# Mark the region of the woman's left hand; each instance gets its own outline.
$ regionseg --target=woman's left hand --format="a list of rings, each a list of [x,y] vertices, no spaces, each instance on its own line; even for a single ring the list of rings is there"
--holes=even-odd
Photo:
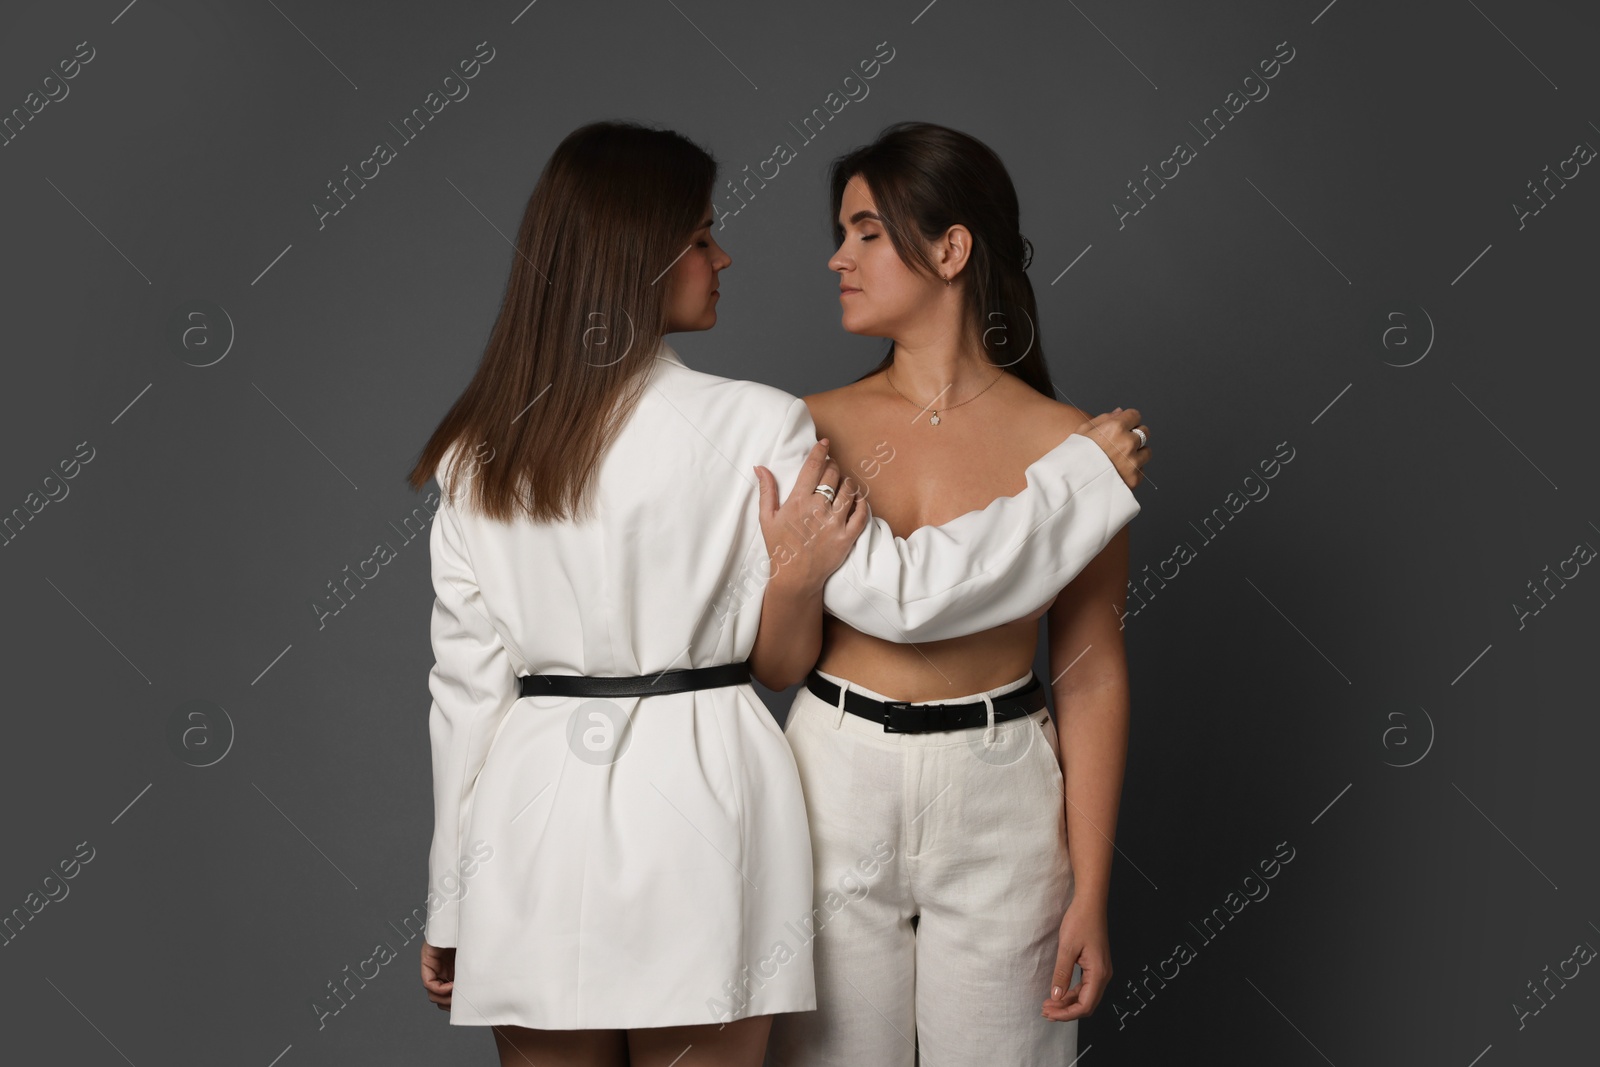
[[[421,948],[421,975],[425,991],[429,999],[441,1010],[450,1011],[455,969],[456,948],[434,946],[423,940]]]
[[[1042,1015],[1055,1021],[1068,1021],[1092,1015],[1109,984],[1112,975],[1107,914],[1103,907],[1078,908],[1075,904],[1069,907],[1061,923],[1058,941],[1058,954],[1052,981],[1051,995],[1043,1002]],[[1077,987],[1069,988],[1075,964],[1082,970],[1082,979]]]

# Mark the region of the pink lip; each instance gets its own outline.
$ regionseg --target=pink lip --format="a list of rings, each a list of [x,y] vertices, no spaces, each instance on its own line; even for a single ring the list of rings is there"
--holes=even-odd
[[[860,288],[853,288],[841,287],[840,292],[841,296],[860,292]]]

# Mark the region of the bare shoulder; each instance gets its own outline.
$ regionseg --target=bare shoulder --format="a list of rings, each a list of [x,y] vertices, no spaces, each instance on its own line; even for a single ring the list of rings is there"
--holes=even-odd
[[[861,403],[877,393],[882,374],[875,374],[858,381],[851,382],[833,389],[807,395],[804,399],[808,406],[815,410],[835,410],[846,409],[850,406]]]
[[[807,395],[803,398],[818,429],[819,436],[831,436],[837,434],[839,428],[868,413],[868,408],[878,393],[877,385],[882,375],[874,375],[863,380],[851,383],[829,390]]]
[[[1009,399],[1016,405],[1016,426],[1027,428],[1027,436],[1031,444],[1030,451],[1039,457],[1056,447],[1091,417],[1075,406],[1045,395],[1019,380]]]
[[[1044,407],[1040,417],[1042,423],[1055,436],[1057,441],[1062,440],[1090,418],[1089,414],[1076,406],[1058,401],[1041,395],[1039,399]]]

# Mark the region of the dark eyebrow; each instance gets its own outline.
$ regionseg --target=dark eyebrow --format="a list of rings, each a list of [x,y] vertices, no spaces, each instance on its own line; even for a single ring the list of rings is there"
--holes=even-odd
[[[864,219],[869,219],[877,221],[881,223],[882,219],[876,212],[864,209],[853,213],[848,221],[852,224],[856,223]]]
[[[698,229],[707,229],[714,223],[714,217],[708,218],[702,223]]]

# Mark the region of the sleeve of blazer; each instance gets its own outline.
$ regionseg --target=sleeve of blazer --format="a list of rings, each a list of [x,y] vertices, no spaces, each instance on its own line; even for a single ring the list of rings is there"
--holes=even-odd
[[[520,695],[520,684],[508,651],[488,617],[455,512],[447,498],[441,502],[430,531],[431,574],[436,596],[429,629],[436,662],[428,681],[432,702],[429,723],[432,757],[435,822],[429,857],[428,916],[425,927],[426,942],[439,947],[457,946],[459,904],[476,863],[461,857],[465,800],[481,768],[498,725]]]
[[[903,643],[935,641],[977,632],[1026,616],[1043,606],[1078,574],[1140,510],[1140,505],[1102,449],[1088,437],[1073,434],[1026,469],[1027,489],[1013,497],[999,497],[983,510],[969,512],[938,527],[920,527],[907,538],[896,538],[885,521],[873,515],[843,564],[828,579],[824,588],[824,609],[859,630],[888,641]],[[769,467],[782,495],[790,492],[808,452],[816,443],[815,427],[803,400],[797,398],[787,411]]]

